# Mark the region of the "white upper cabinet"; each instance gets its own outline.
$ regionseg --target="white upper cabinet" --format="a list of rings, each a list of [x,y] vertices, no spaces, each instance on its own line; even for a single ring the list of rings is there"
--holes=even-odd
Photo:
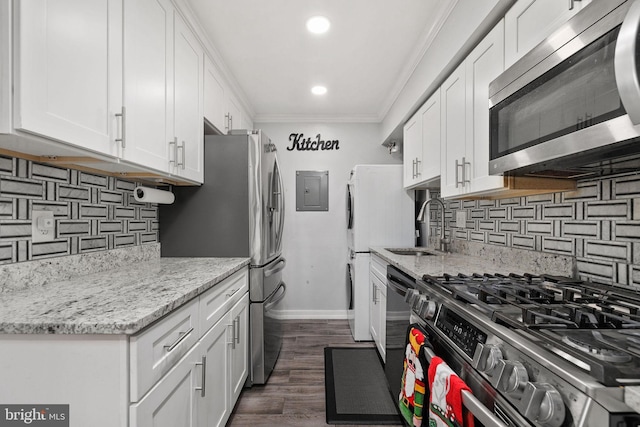
[[[203,71],[204,51],[200,44],[181,17],[176,12],[175,16],[174,41],[174,108],[174,130],[177,143],[172,172],[178,175],[201,182],[203,181],[203,136],[204,132],[203,115],[203,106],[204,86]]]
[[[226,107],[226,101],[225,84],[216,66],[208,56],[205,56],[204,85],[204,118],[220,132],[225,132],[227,108]]]
[[[592,0],[518,0],[505,15],[505,66],[508,68],[584,7],[589,4]]]
[[[14,36],[20,45],[15,45],[14,112],[14,128],[19,130],[50,138],[99,153],[114,156],[118,156],[118,146],[115,140],[118,129],[116,114],[120,112],[122,104],[121,87],[122,0],[28,0],[14,3]],[[8,76],[3,75],[3,82],[7,82]],[[3,25],[3,32],[10,28]]]
[[[441,86],[442,98],[442,144],[441,163],[442,167],[441,192],[443,197],[463,196],[497,190],[504,188],[504,179],[499,176],[490,176],[488,171],[489,153],[489,118],[488,91],[489,83],[497,77],[504,69],[504,24],[501,20],[495,28],[485,37],[465,60]]]
[[[240,129],[246,129],[243,113],[239,103],[233,95],[229,95],[227,98],[228,120],[227,126],[227,130]]]
[[[421,133],[420,112],[418,111],[406,122],[403,128],[403,170],[404,176],[403,183],[405,188],[413,188],[419,181],[419,176],[422,156]]]
[[[404,126],[403,134],[404,188],[417,188],[430,185],[439,179],[440,171],[440,136],[441,116],[440,89],[438,89],[422,106]]]
[[[463,63],[457,68],[441,86],[441,104],[442,108],[441,123],[441,196],[447,197],[459,194],[463,191],[463,187],[467,180],[464,175],[465,166],[468,162],[466,151],[466,95],[465,64]]]
[[[125,113],[122,157],[127,160],[163,171],[169,171],[169,143],[174,141],[173,122],[173,20],[174,9],[170,0],[138,0],[124,2],[124,99]]]

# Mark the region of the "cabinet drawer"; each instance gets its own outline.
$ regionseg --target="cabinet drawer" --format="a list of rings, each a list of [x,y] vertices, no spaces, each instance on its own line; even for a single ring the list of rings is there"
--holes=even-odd
[[[199,329],[198,314],[199,307],[197,298],[163,318],[156,323],[130,338],[130,357],[131,401],[136,402],[166,373],[172,368],[181,357],[185,355],[198,340],[201,334]]]
[[[375,274],[382,281],[386,283],[386,275],[387,263],[380,258],[374,255],[372,255],[370,259],[370,274]]]
[[[200,329],[204,335],[207,331],[224,316],[227,311],[248,291],[248,270],[245,268],[235,273],[200,296]]]

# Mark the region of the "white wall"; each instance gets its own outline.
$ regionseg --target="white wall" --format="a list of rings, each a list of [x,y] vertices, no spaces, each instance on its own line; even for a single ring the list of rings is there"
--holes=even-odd
[[[277,147],[285,188],[285,204],[284,256],[287,260],[287,265],[283,273],[283,279],[287,285],[287,294],[277,308],[280,316],[296,318],[316,318],[346,317],[347,295],[345,278],[347,258],[346,215],[346,186],[350,171],[355,164],[378,164],[401,163],[401,155],[390,156],[386,148],[380,145],[380,124],[340,123],[332,124],[256,123],[255,128],[263,130]],[[329,212],[296,212],[295,173],[299,170],[329,170]],[[290,145],[289,138],[290,133],[304,133],[304,137],[315,137],[319,132],[323,140],[339,140],[339,150],[329,151],[287,151]]]

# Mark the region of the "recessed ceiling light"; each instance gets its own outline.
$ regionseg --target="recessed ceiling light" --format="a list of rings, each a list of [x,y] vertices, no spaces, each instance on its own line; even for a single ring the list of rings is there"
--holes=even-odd
[[[327,88],[323,86],[314,86],[313,88],[312,86],[311,92],[315,95],[323,95],[327,93]]]
[[[327,32],[330,26],[330,22],[326,17],[322,16],[314,16],[307,20],[306,25],[307,29],[311,32],[317,34],[321,34]]]

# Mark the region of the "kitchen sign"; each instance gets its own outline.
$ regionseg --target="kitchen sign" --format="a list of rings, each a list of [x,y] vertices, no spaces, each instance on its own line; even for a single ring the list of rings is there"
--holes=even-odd
[[[315,140],[308,136],[305,140],[303,133],[291,133],[288,140],[291,142],[291,146],[286,148],[289,152],[295,150],[300,151],[339,150],[339,140],[321,140],[321,134],[316,135]]]

